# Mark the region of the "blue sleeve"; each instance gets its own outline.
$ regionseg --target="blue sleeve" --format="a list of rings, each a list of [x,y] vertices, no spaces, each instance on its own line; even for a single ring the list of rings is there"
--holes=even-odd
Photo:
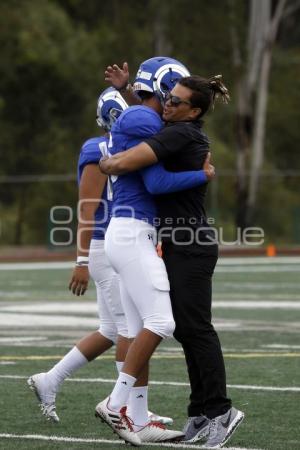
[[[101,156],[102,156],[98,148],[97,150],[92,152],[86,153],[82,153],[80,154],[78,163],[79,167],[82,167],[88,164],[93,164],[93,163],[97,164],[99,161]]]
[[[78,174],[78,182],[79,184],[84,169],[86,165],[91,164],[98,164],[102,154],[100,150],[100,144],[107,142],[107,140],[102,138],[103,139],[92,139],[88,141],[82,146],[80,154],[79,154],[77,170]]]
[[[207,183],[207,178],[204,170],[179,172],[172,172],[166,171],[162,163],[158,163],[145,168],[140,171],[146,188],[149,193],[153,195],[170,193],[192,188]]]
[[[119,120],[119,131],[127,135],[128,136],[137,138],[144,139],[151,137],[162,129],[163,123],[157,113],[140,108],[133,108],[132,110],[128,110]]]

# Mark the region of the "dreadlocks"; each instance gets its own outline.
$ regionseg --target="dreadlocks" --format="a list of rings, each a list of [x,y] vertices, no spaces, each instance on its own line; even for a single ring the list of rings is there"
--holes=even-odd
[[[207,111],[210,107],[214,108],[215,102],[219,97],[225,104],[230,100],[230,96],[228,90],[224,84],[222,79],[222,75],[216,75],[211,77],[207,79],[196,75],[193,76],[185,77],[181,78],[178,82],[179,84],[188,88],[192,90],[192,94],[190,100],[193,107],[200,108],[201,110],[199,117],[202,117]]]

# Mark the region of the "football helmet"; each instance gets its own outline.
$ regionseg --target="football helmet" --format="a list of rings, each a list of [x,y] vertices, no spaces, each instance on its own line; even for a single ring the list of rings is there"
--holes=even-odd
[[[186,76],[190,76],[190,73],[186,67],[176,59],[160,56],[162,57],[154,57],[147,60],[142,63],[139,68],[133,85],[133,88],[135,92],[144,91],[155,93],[162,101],[164,99],[167,93],[171,91],[179,79]]]
[[[120,115],[128,106],[126,102],[123,98],[121,94],[113,87],[109,87],[101,93],[97,103],[97,114],[96,121],[99,127],[103,127],[106,131],[110,131],[113,124],[117,119]]]

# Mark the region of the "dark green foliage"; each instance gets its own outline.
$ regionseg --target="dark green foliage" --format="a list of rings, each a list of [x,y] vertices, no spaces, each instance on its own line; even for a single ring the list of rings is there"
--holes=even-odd
[[[163,2],[156,0],[88,0],[7,0],[0,3],[0,176],[55,174],[75,174],[77,155],[84,140],[100,133],[95,123],[95,107],[98,94],[106,87],[103,74],[104,69],[109,63],[129,61],[132,79],[140,62],[158,53],[161,30],[165,47],[170,55],[183,61],[194,72],[206,77],[221,72],[232,95],[232,103],[227,107],[216,105],[215,111],[207,116],[205,127],[212,141],[213,159],[219,174],[226,170],[233,174],[236,169],[236,160],[234,116],[237,98],[235,90],[236,75],[232,62],[231,25],[235,25],[243,58],[246,51],[247,22],[248,18],[247,2],[228,1],[224,2],[198,0]],[[266,145],[266,167],[269,171],[300,170],[299,143],[300,138],[299,117],[300,92],[298,75],[300,67],[299,38],[299,12],[295,11],[282,24],[274,53],[269,96]],[[0,184],[1,243],[47,243],[47,223],[50,207],[56,204],[76,205],[76,181],[62,183]],[[266,178],[261,185],[256,219],[258,224],[265,227],[269,240],[292,241],[291,230],[295,225],[291,211],[299,205],[299,197],[295,193],[299,184],[299,172],[283,178]],[[233,229],[236,205],[235,176],[222,176],[211,190],[208,203],[210,213],[228,230]],[[286,219],[284,225],[277,209],[277,194],[285,209]]]

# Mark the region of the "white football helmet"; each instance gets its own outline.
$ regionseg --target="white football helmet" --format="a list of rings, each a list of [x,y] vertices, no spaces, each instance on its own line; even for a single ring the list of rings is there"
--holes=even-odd
[[[121,94],[113,87],[109,87],[101,93],[97,103],[97,114],[96,121],[98,125],[103,128],[107,131],[110,131],[113,124],[121,114],[128,106],[126,102],[123,98]]]
[[[139,68],[132,88],[138,93],[142,91],[150,92],[155,94],[162,100],[164,99],[167,93],[171,91],[179,79],[186,76],[190,76],[190,73],[184,65],[175,59],[167,57],[153,57],[143,62]]]

